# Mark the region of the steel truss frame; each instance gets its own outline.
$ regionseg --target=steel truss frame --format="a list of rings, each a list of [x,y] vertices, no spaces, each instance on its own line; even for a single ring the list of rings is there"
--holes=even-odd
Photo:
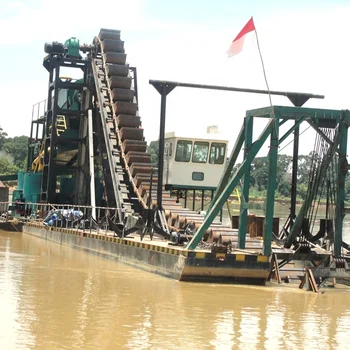
[[[248,213],[246,204],[249,198],[250,174],[250,167],[251,163],[268,138],[270,139],[268,159],[269,163],[267,196],[265,208],[266,217],[264,227],[263,255],[271,255],[272,230],[277,170],[277,158],[278,146],[292,133],[298,134],[300,124],[304,122],[308,123],[328,142],[334,143],[326,137],[320,128],[325,127],[336,127],[340,130],[334,150],[339,154],[339,163],[337,175],[338,193],[336,205],[334,252],[335,258],[341,258],[341,249],[343,242],[342,231],[344,212],[345,189],[344,191],[345,176],[348,170],[348,164],[346,159],[347,139],[347,132],[350,121],[350,112],[346,110],[333,110],[298,107],[273,106],[247,111],[245,119],[233,149],[227,166],[206,216],[202,224],[188,245],[188,249],[195,249],[203,237],[205,232],[211,224],[233,190],[243,177],[242,201],[240,211],[239,238],[239,249],[245,249],[246,228]],[[253,143],[253,118],[268,118],[267,125],[258,138]],[[294,120],[294,124],[283,136],[279,138],[279,127],[289,120]],[[231,175],[239,154],[244,145],[244,160],[237,168],[233,176]],[[297,176],[297,168],[298,154],[294,153],[293,164],[294,169],[292,186],[295,190],[295,180]],[[296,191],[292,190],[291,209],[295,214],[296,196]],[[294,237],[290,236],[287,240],[288,243]]]
[[[67,58],[60,55],[49,55],[44,58],[43,64],[49,73],[48,96],[45,117],[46,123],[45,127],[44,148],[44,159],[42,180],[41,187],[41,201],[46,203],[55,202],[55,197],[57,176],[60,172],[55,161],[55,150],[60,143],[64,142],[64,140],[58,140],[57,133],[56,123],[58,115],[63,115],[67,118],[72,119],[76,119],[80,120],[79,136],[78,140],[70,140],[69,142],[77,143],[78,153],[76,158],[72,160],[73,164],[76,160],[78,164],[77,170],[70,167],[65,167],[65,173],[69,173],[76,172],[76,194],[87,193],[83,190],[86,184],[84,172],[82,168],[87,159],[87,154],[86,150],[87,144],[87,112],[91,105],[91,81],[90,77],[91,67],[91,61],[77,58]],[[66,89],[79,91],[82,96],[80,110],[68,110],[59,108],[58,103],[58,95],[59,89]],[[75,68],[83,71],[83,82],[79,83],[60,80],[60,72],[62,67]],[[81,198],[75,200],[81,204],[85,201]]]

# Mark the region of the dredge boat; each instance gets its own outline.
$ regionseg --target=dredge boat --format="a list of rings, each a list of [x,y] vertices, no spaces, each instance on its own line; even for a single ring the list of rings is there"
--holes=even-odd
[[[279,253],[291,260],[296,252],[291,248],[278,244],[279,228],[274,225],[273,207],[275,186],[278,137],[278,123],[291,117],[300,124],[318,111],[299,107],[275,107],[248,112],[229,160],[227,153],[227,140],[220,139],[216,134],[206,135],[200,138],[186,137],[174,133],[165,135],[165,96],[178,86],[209,88],[189,84],[158,81],[149,81],[161,95],[161,115],[158,162],[154,163],[147,147],[138,106],[137,69],[128,65],[120,30],[101,29],[90,45],[81,45],[78,39],[72,37],[63,44],[56,42],[46,44],[43,64],[49,74],[48,99],[34,107],[29,144],[28,170],[18,174],[18,188],[13,195],[13,203],[10,209],[26,217],[23,227],[24,233],[110,257],[127,264],[182,281],[192,281],[265,284],[274,268],[278,270],[277,258]],[[268,136],[271,140],[269,179],[266,214],[260,227],[248,216],[249,184],[249,165]],[[223,224],[221,212],[223,205],[243,178],[242,200],[238,223]],[[252,141],[252,120],[256,117],[268,117],[268,123],[257,141]],[[308,98],[317,97],[309,94],[283,93],[298,106],[302,105]],[[311,247],[309,253],[319,261],[325,261],[331,256],[328,251]],[[185,206],[190,192],[193,200],[200,199],[202,207],[189,209]],[[240,150],[245,144],[244,162],[233,171]],[[67,70],[80,73],[78,80],[65,76]],[[341,111],[332,111],[332,120],[341,120]],[[204,201],[208,196],[211,200],[208,209],[203,213]],[[258,93],[262,91],[232,88],[231,90]],[[325,117],[331,114],[319,109]],[[294,126],[284,138],[296,130]],[[210,87],[225,90],[230,88]]]

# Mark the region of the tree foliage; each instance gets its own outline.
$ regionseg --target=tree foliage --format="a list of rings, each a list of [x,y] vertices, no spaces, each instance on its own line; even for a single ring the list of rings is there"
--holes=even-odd
[[[158,162],[159,146],[159,142],[158,140],[156,141],[151,141],[147,151],[150,153],[151,157],[151,162],[157,164]]]
[[[28,141],[28,137],[26,136],[7,137],[8,135],[0,126],[0,175],[9,175],[16,174],[20,170],[25,170],[27,163]]]
[[[290,197],[291,193],[292,173],[292,163],[293,159],[292,156],[284,155],[278,155],[277,167],[276,190],[276,197]],[[263,197],[266,193],[268,181],[268,157],[256,157],[251,165],[251,181],[250,185],[253,193],[257,196]],[[313,162],[317,159],[318,155],[311,151],[308,155],[299,155],[298,159],[297,180],[297,194],[298,198],[303,199],[305,198],[309,186],[310,176],[310,169],[312,168]],[[345,185],[346,193],[350,199],[350,179],[347,174],[347,180]]]
[[[24,164],[23,163],[26,159],[28,151],[28,137],[26,136],[18,136],[11,138],[7,138],[3,146],[3,150],[12,156],[14,160],[14,164],[19,168],[22,168]]]
[[[1,150],[5,142],[6,138],[8,135],[7,133],[3,131],[2,127],[0,125],[0,150]]]
[[[252,192],[259,196],[264,196],[266,192],[268,183],[268,157],[256,157],[252,163],[251,168],[250,185],[253,191]],[[290,195],[291,181],[291,169],[292,157],[285,155],[280,155],[278,158],[276,183],[277,195],[285,197]]]
[[[14,174],[18,172],[18,168],[15,165],[12,156],[3,151],[0,151],[0,174],[3,175],[9,175]]]

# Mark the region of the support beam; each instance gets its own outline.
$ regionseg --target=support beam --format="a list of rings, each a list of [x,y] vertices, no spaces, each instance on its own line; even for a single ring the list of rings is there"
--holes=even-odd
[[[255,117],[266,118],[270,118],[272,111],[279,115],[280,119],[294,120],[298,120],[302,117],[306,117],[308,121],[309,120],[331,121],[335,122],[341,120],[344,112],[345,114],[345,119],[350,120],[350,111],[334,110],[327,109],[309,108],[302,107],[282,106],[270,106],[268,107],[258,108],[247,111],[247,115]]]
[[[295,219],[296,213],[296,208],[297,186],[298,165],[299,145],[299,125],[297,121],[296,120],[295,125],[296,127],[294,131],[293,157],[292,173],[291,194],[291,200],[290,217],[291,223],[293,223]]]
[[[92,208],[92,212],[91,214],[93,219],[96,220],[96,216],[95,185],[94,163],[94,158],[93,137],[93,132],[92,115],[92,111],[90,108],[88,111],[88,144],[89,156],[90,188],[90,204]]]
[[[344,213],[345,191],[345,179],[347,172],[347,167],[348,163],[346,157],[347,147],[348,129],[348,125],[343,121],[341,121],[339,127],[340,140],[339,155],[338,167],[337,172],[337,190],[338,194],[336,197],[335,229],[334,244],[334,258],[341,258],[341,250],[343,238],[343,221]]]
[[[275,198],[276,183],[277,173],[277,161],[279,132],[278,128],[278,120],[276,119],[273,125],[271,134],[270,139],[270,148],[268,158],[269,162],[268,177],[268,181],[266,201],[265,212],[264,234],[263,249],[263,254],[269,256],[271,253],[272,231],[273,225],[274,208]]]
[[[79,130],[79,140],[83,140],[78,144],[77,162],[77,166],[75,183],[74,204],[86,205],[86,200],[87,200],[86,196],[87,192],[86,180],[86,176],[83,170],[86,160],[87,146],[85,142],[85,139],[88,134],[88,121],[86,115],[82,115],[80,119]]]
[[[284,119],[279,121],[279,126],[281,126],[289,120]]]
[[[187,247],[189,249],[195,249],[202,238],[205,232],[209,227],[234,189],[238,184],[240,180],[255,157],[271,132],[272,126],[275,120],[271,119],[263,131],[258,139],[254,142],[250,151],[246,158],[238,168],[232,178],[222,191],[205,218],[202,224],[189,243]]]
[[[157,206],[159,210],[162,210],[162,203],[163,181],[164,154],[165,125],[166,117],[166,97],[175,87],[168,84],[162,82],[158,83],[152,83],[150,79],[150,84],[152,84],[157,91],[161,94],[161,106],[160,117],[159,138],[158,173],[157,196]]]
[[[73,109],[70,111],[64,111],[63,115],[67,116],[67,112],[71,112],[71,118],[79,121],[79,128],[78,132],[79,138],[77,160],[77,164],[75,194],[74,196],[75,200],[75,204],[81,204],[85,205],[89,202],[88,193],[89,184],[88,183],[88,177],[86,174],[85,165],[89,163],[88,144],[87,139],[89,135],[88,132],[88,114],[91,108],[91,88],[90,84],[91,66],[87,64],[84,68],[84,77],[83,82],[74,87],[77,83],[67,83],[71,84],[72,88],[75,92],[80,91],[81,95],[81,101],[78,112]]]
[[[158,85],[158,86],[165,85],[172,86],[173,88],[178,87],[196,88],[214,90],[228,91],[239,92],[276,95],[285,96],[295,105],[301,105],[311,98],[324,99],[324,95],[318,95],[307,93],[291,92],[287,92],[268,90],[253,89],[241,88],[222,86],[213,85],[209,85],[190,83],[178,82],[163,80],[149,80],[149,83],[155,86]]]
[[[289,129],[279,140],[279,145],[282,144],[291,133],[298,128],[298,130],[301,123],[306,120],[306,117],[304,117],[297,120],[296,119],[294,126]],[[279,125],[281,126],[283,123],[280,122]],[[298,133],[297,132],[299,138],[299,131]],[[294,140],[295,142],[295,138],[294,136]]]
[[[168,94],[175,88],[166,84],[162,84],[160,85],[153,85],[156,89],[161,95],[161,105],[160,118],[159,139],[158,172],[157,196],[157,206],[159,210],[162,210],[162,202],[163,182],[163,178],[164,156],[164,149],[165,131],[166,109],[166,98]]]
[[[49,143],[50,150],[48,153],[48,159],[47,182],[47,203],[55,203],[56,187],[56,168],[54,159],[56,155],[55,154],[55,149],[57,137],[56,124],[58,96],[58,85],[60,81],[59,77],[60,73],[60,66],[57,64],[55,67],[55,75],[53,83],[54,83],[54,93],[51,111],[51,127],[46,135],[50,135],[50,145]]]
[[[248,217],[248,211],[249,193],[250,181],[251,165],[250,163],[244,174],[243,181],[242,196],[242,200],[240,206],[240,214],[238,236],[239,249],[245,249],[246,236]],[[253,117],[245,117],[244,121],[245,135],[244,160],[246,159],[250,152],[252,146],[253,134]]]

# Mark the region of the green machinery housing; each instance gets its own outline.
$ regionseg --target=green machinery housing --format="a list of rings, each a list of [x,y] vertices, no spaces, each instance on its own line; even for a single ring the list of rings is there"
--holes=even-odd
[[[89,192],[90,174],[88,166],[88,110],[93,108],[91,102],[93,83],[91,76],[91,63],[89,59],[90,46],[80,44],[78,39],[72,37],[63,44],[56,42],[46,43],[44,49],[48,55],[44,58],[43,64],[49,74],[49,84],[47,100],[41,102],[34,106],[29,141],[27,171],[24,175],[29,187],[33,186],[37,201],[48,203],[89,204]],[[103,185],[98,171],[95,172],[95,183],[96,205],[103,205]],[[23,196],[26,202],[34,199],[24,190],[19,185],[16,197]],[[63,76],[64,69],[69,69],[70,73],[80,77],[74,80],[69,76]],[[82,58],[80,52],[87,53],[87,57]]]

